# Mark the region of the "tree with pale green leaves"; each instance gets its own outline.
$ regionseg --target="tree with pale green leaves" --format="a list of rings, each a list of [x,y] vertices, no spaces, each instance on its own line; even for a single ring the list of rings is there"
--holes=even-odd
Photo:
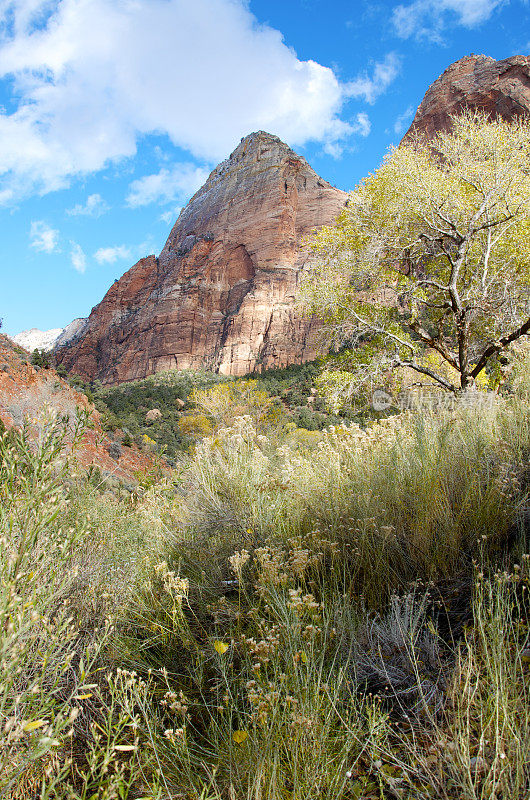
[[[388,153],[382,166],[357,186],[335,225],[324,227],[310,241],[313,257],[302,291],[305,305],[322,319],[334,346],[351,345],[353,368],[372,378],[404,366],[455,393],[472,386],[514,342],[530,332],[530,122],[524,118],[508,122],[468,111],[452,119],[452,128],[429,141],[418,135]]]

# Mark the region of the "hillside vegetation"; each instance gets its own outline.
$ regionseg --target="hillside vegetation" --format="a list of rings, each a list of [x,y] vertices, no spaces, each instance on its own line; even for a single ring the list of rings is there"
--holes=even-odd
[[[277,428],[280,423],[311,431],[320,430],[331,424],[339,424],[355,415],[342,411],[340,417],[330,411],[323,398],[317,395],[313,384],[322,367],[317,362],[280,369],[268,370],[238,379],[222,376],[212,372],[170,371],[140,380],[114,386],[103,386],[97,382],[89,384],[74,377],[70,383],[86,393],[100,411],[104,428],[126,444],[134,441],[137,446],[162,453],[172,462],[194,442],[209,434],[221,423],[228,408],[228,418],[249,412],[263,416],[265,422],[272,408],[276,409],[272,421]]]
[[[175,471],[157,482],[145,476],[133,495],[122,496],[63,460],[68,421],[41,422],[37,441],[28,428],[1,436],[0,520],[3,549],[0,596],[2,693],[1,698],[0,790],[6,799],[172,798],[296,800],[370,798],[526,798],[529,790],[530,739],[527,518],[530,415],[524,370],[507,397],[480,393],[434,413],[422,407],[361,427],[355,424],[331,426],[304,439],[296,428],[264,428],[252,413],[236,416],[197,443]]]

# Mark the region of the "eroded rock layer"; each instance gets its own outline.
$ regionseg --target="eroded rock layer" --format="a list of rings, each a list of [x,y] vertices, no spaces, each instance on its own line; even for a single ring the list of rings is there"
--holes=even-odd
[[[300,242],[314,228],[332,222],[347,201],[347,195],[320,178],[306,161],[276,137],[260,131],[245,138],[228,159],[220,164],[178,217],[160,257],[150,256],[141,260],[113,285],[74,339],[56,350],[56,360],[73,373],[108,383],[137,379],[169,368],[209,368],[225,374],[241,375],[260,367],[282,366],[315,358],[319,351],[317,324],[295,313],[294,302],[300,271],[307,257]]]

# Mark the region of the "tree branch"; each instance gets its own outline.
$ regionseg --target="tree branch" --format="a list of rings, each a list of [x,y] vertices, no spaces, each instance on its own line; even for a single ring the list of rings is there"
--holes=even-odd
[[[448,390],[456,394],[458,390],[454,385],[428,368],[420,365],[412,361],[402,361],[398,359],[396,361],[396,366],[408,367],[419,373],[423,374],[430,377]]]
[[[414,352],[414,346],[410,343],[391,333],[385,329],[377,326],[361,318],[356,312],[352,310],[351,313],[354,318],[372,332],[387,336],[395,342],[407,348],[412,352]]]
[[[430,336],[420,325],[418,322],[414,320],[408,323],[409,327],[415,332],[422,341],[440,353],[447,362],[459,372],[459,366],[455,356],[439,341]]]
[[[510,334],[500,338],[497,342],[491,343],[485,350],[470,374],[471,378],[476,378],[477,376],[485,366],[488,360],[495,354],[500,352],[513,342],[530,331],[530,317],[518,328]]]

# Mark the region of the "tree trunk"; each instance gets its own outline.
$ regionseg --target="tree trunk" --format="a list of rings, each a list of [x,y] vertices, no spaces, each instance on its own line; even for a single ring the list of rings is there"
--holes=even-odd
[[[464,391],[474,384],[474,381],[472,377],[467,373],[461,373],[461,379],[460,384],[462,391]]]

